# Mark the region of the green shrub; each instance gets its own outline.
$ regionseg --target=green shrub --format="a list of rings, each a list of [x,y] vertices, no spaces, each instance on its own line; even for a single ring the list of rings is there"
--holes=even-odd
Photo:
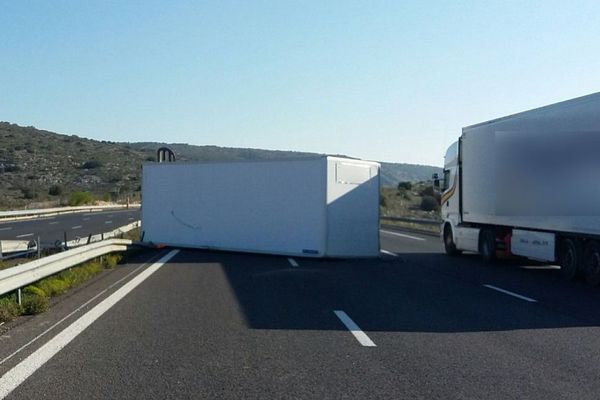
[[[58,196],[62,194],[63,192],[63,188],[59,185],[53,185],[49,187],[48,193],[49,195],[54,196]]]
[[[387,203],[386,198],[382,195],[380,195],[380,200],[379,205],[384,208],[387,207]]]
[[[24,288],[23,291],[24,294],[28,294],[40,296],[44,297],[48,297],[48,294],[42,289],[36,286],[32,285],[31,285]]]
[[[412,183],[407,181],[405,182],[400,182],[397,187],[398,191],[408,191],[412,190]]]
[[[104,257],[104,268],[109,269],[115,268],[122,258],[122,255],[118,254],[109,254]]]
[[[38,314],[46,311],[49,307],[49,302],[47,297],[33,294],[31,295],[27,295],[23,297],[22,306],[23,314],[29,315]]]
[[[89,160],[91,161],[87,161],[82,164],[81,169],[93,169],[100,168],[102,165],[100,161],[96,160]]]
[[[72,193],[71,193],[69,197],[69,205],[72,206],[76,206],[90,204],[94,202],[94,198],[92,194],[88,192],[77,191]]]
[[[8,297],[9,296],[0,299],[0,322],[7,322],[15,318],[20,315],[21,315],[22,311],[21,307],[20,307],[12,296]]]
[[[439,210],[440,206],[439,202],[438,201],[435,197],[431,196],[424,196],[422,199],[421,205],[420,206],[421,210],[426,211],[435,211]]]
[[[65,281],[61,279],[52,277],[43,280],[39,282],[36,286],[43,290],[48,296],[52,297],[60,295],[67,291],[69,288],[69,284]]]
[[[37,194],[33,188],[25,187],[27,188],[21,188],[21,193],[22,191],[23,198],[30,200],[36,198]]]

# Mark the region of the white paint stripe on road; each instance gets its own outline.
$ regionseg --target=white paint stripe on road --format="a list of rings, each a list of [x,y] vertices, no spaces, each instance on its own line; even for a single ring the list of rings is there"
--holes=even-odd
[[[288,262],[294,267],[299,267],[299,264],[292,258],[288,258]]]
[[[354,336],[362,346],[369,347],[376,347],[375,343],[362,331],[359,327],[344,311],[340,310],[334,310],[334,313]]]
[[[90,219],[88,216],[87,218],[83,218],[83,221],[89,221]]]
[[[381,232],[385,234],[390,235],[406,238],[415,240],[420,241],[425,241],[426,239],[419,237],[409,235],[396,232],[389,231],[385,230],[381,230]]]
[[[0,400],[6,397],[29,377],[95,321],[166,263],[177,254],[180,250],[172,250],[157,262],[146,269],[132,279],[116,291],[70,325],[10,370],[0,378]]]
[[[388,256],[398,257],[398,254],[394,253],[395,252],[388,251],[384,249],[382,249],[379,251],[383,254],[390,255]]]
[[[17,235],[16,238],[20,238],[29,237],[34,235],[34,233],[29,233],[27,234]]]
[[[49,222],[49,225],[53,225],[58,224],[60,223],[57,221],[53,221],[55,222]]]
[[[537,302],[537,300],[518,294],[498,287],[492,285],[486,284],[483,285],[483,286],[490,289],[509,295],[520,299],[529,302]]]
[[[105,221],[105,224],[112,224],[113,223],[112,219],[111,221]]]
[[[80,225],[76,225],[78,226],[74,226],[70,229],[77,230],[75,229],[80,229],[83,227]]]
[[[0,228],[0,231],[5,231],[14,229],[11,227],[3,227],[5,228]]]
[[[158,257],[155,256],[147,263],[141,265],[133,270],[123,277],[113,283],[82,304],[70,313],[55,323],[47,329],[22,346],[6,357],[0,361],[0,365],[4,364],[5,362],[9,360],[29,346],[51,331],[63,322],[78,312],[99,297],[141,269],[145,267]]]

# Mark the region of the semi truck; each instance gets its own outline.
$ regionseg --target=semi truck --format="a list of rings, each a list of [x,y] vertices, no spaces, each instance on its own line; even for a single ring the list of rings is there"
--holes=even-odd
[[[480,253],[485,260],[490,261],[502,256],[519,256],[548,263],[558,264],[563,275],[570,280],[582,275],[591,285],[600,284],[600,92],[462,128],[461,137],[447,149],[444,162],[443,179],[439,180],[442,218],[441,235],[446,254],[457,255],[464,251]]]
[[[142,180],[142,229],[143,241],[159,245],[308,257],[379,257],[379,163],[340,157],[324,156],[296,159],[224,162],[181,162],[147,163],[143,165]]]

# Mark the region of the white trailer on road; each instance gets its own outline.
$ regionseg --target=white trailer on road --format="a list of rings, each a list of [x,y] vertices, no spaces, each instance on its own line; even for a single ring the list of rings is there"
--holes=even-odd
[[[379,255],[379,163],[328,156],[316,158],[239,162],[181,163],[151,163],[143,165],[142,192],[142,224],[144,241],[168,246],[213,249],[312,257],[375,257]]]
[[[600,93],[590,95],[463,128],[461,138],[449,147],[445,159],[442,202],[442,236],[447,253],[456,254],[462,251],[480,252],[487,260],[492,259],[500,252],[548,262],[558,261],[565,276],[572,279],[581,272],[592,285],[600,282]]]

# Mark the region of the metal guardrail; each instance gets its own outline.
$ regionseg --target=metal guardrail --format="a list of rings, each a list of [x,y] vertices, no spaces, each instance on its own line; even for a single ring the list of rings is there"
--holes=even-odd
[[[58,273],[64,270],[95,258],[104,255],[114,252],[127,250],[127,246],[132,244],[132,240],[122,239],[110,239],[69,250],[23,264],[0,271],[0,295],[12,292],[47,277]]]
[[[139,208],[139,204],[131,204],[129,205],[117,205],[95,206],[62,207],[41,209],[5,211],[0,211],[0,221],[11,220],[28,219],[70,213],[83,212],[87,211],[91,212],[112,209]]]
[[[439,226],[444,221],[440,220],[422,219],[421,219],[405,217],[385,216],[381,216],[380,219],[383,220],[411,223],[420,225],[424,225]]]
[[[73,240],[65,242],[60,242],[55,244],[55,247],[65,247],[69,249],[72,248],[90,244],[96,242],[112,238],[115,238],[124,233],[126,233],[141,226],[141,221],[138,220],[126,225],[119,227],[112,231],[89,236],[81,238],[77,238]]]

